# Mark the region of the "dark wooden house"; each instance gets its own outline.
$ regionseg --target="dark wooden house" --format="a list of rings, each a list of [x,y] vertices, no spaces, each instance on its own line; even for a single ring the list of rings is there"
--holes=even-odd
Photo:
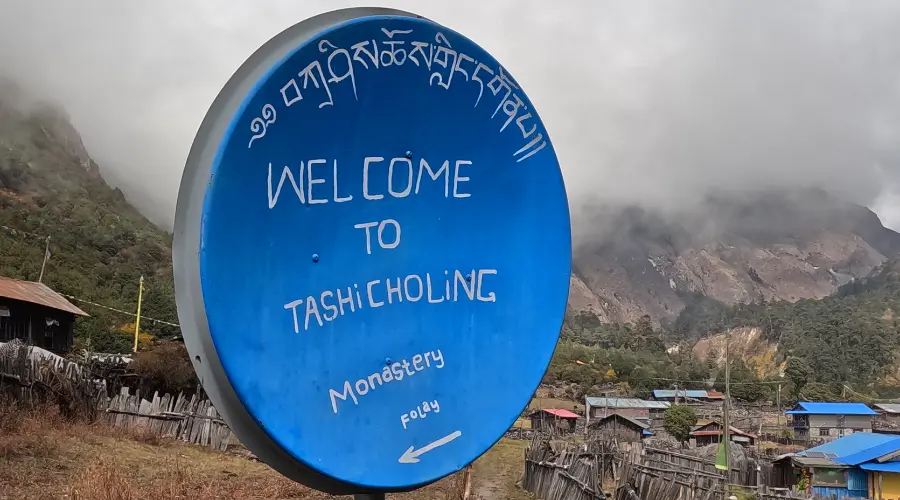
[[[691,433],[691,444],[697,447],[701,447],[713,444],[721,443],[724,426],[720,422],[713,421],[697,427]],[[732,426],[729,426],[729,433],[730,441],[748,446],[755,444],[757,436],[743,431]]]
[[[579,416],[573,412],[563,409],[542,409],[534,412],[529,415],[532,427],[535,431],[550,433],[556,435],[568,434],[574,432],[576,428],[577,420]]]
[[[605,441],[610,441],[614,440],[618,443],[634,443],[639,442],[644,438],[652,435],[648,423],[632,418],[618,414],[611,414],[603,418],[592,420],[588,426],[588,434],[593,439],[599,439]]]
[[[88,316],[85,312],[72,304],[65,298],[42,283],[22,281],[0,276],[0,342],[8,342],[14,339],[19,339],[27,344],[37,346],[58,354],[64,354],[70,350],[73,344],[73,332],[75,319],[79,316]]]

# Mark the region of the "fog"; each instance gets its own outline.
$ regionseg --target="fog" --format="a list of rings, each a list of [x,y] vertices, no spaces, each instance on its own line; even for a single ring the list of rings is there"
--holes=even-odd
[[[665,208],[688,205],[711,190],[813,185],[874,209],[888,225],[900,229],[900,3],[892,0],[702,1],[570,0],[566,2],[493,0],[429,1],[387,1],[388,6],[414,11],[464,33],[494,54],[515,76],[539,110],[557,149],[575,211],[586,202],[599,200]],[[63,103],[103,171],[153,220],[170,228],[181,171],[196,130],[211,101],[233,72],[259,45],[288,26],[316,13],[362,3],[318,0],[229,1],[219,0],[131,2],[108,0],[0,0],[0,70],[30,89]]]

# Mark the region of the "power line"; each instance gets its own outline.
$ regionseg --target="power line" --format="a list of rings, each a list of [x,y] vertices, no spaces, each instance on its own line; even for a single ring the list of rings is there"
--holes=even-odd
[[[669,381],[673,382],[682,383],[709,384],[709,380],[686,380],[676,379],[657,377],[647,377],[653,380]],[[758,381],[754,382],[730,382],[731,385],[741,385],[764,384],[777,385],[787,383],[784,381]]]
[[[41,271],[41,279],[43,276],[44,268],[50,255],[49,248],[50,237],[22,230],[12,228],[5,225],[0,225],[0,229],[14,236],[24,235],[46,241],[45,253]],[[101,304],[74,296],[60,293],[64,297],[107,310],[137,318],[137,314],[132,312],[126,311]],[[180,328],[180,324],[141,315],[141,320],[150,321],[156,324],[160,324]]]
[[[67,298],[115,312],[137,318],[136,313],[122,310],[73,296],[61,293],[59,294]],[[160,324],[176,327],[180,329],[180,325],[179,324],[141,315],[141,321],[149,321]]]

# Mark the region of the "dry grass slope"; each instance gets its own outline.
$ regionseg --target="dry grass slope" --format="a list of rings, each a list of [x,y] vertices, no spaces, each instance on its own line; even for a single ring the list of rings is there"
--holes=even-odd
[[[285,478],[264,464],[233,455],[208,451],[200,447],[160,439],[154,435],[138,432],[125,433],[107,426],[66,423],[53,408],[27,411],[17,409],[7,401],[0,401],[0,500],[60,499],[85,500],[187,499],[194,500],[231,499],[321,499],[332,497],[301,486]],[[394,495],[390,498],[414,500],[458,499],[463,475],[459,474],[414,492]]]

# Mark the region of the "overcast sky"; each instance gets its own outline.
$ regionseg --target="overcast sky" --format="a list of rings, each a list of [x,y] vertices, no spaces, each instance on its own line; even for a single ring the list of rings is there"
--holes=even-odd
[[[689,201],[711,187],[741,188],[774,185],[815,185],[875,209],[887,224],[900,230],[900,2],[892,0],[703,1],[395,0],[383,5],[411,10],[460,31],[486,48],[516,76],[540,111],[553,138],[574,203],[590,197],[665,206]],[[0,0],[0,69],[30,87],[63,103],[102,168],[114,172],[126,193],[157,221],[170,227],[181,172],[190,144],[207,108],[234,70],[267,39],[302,19],[324,11],[364,3],[333,0],[156,0],[152,2],[124,2],[120,0]]]

